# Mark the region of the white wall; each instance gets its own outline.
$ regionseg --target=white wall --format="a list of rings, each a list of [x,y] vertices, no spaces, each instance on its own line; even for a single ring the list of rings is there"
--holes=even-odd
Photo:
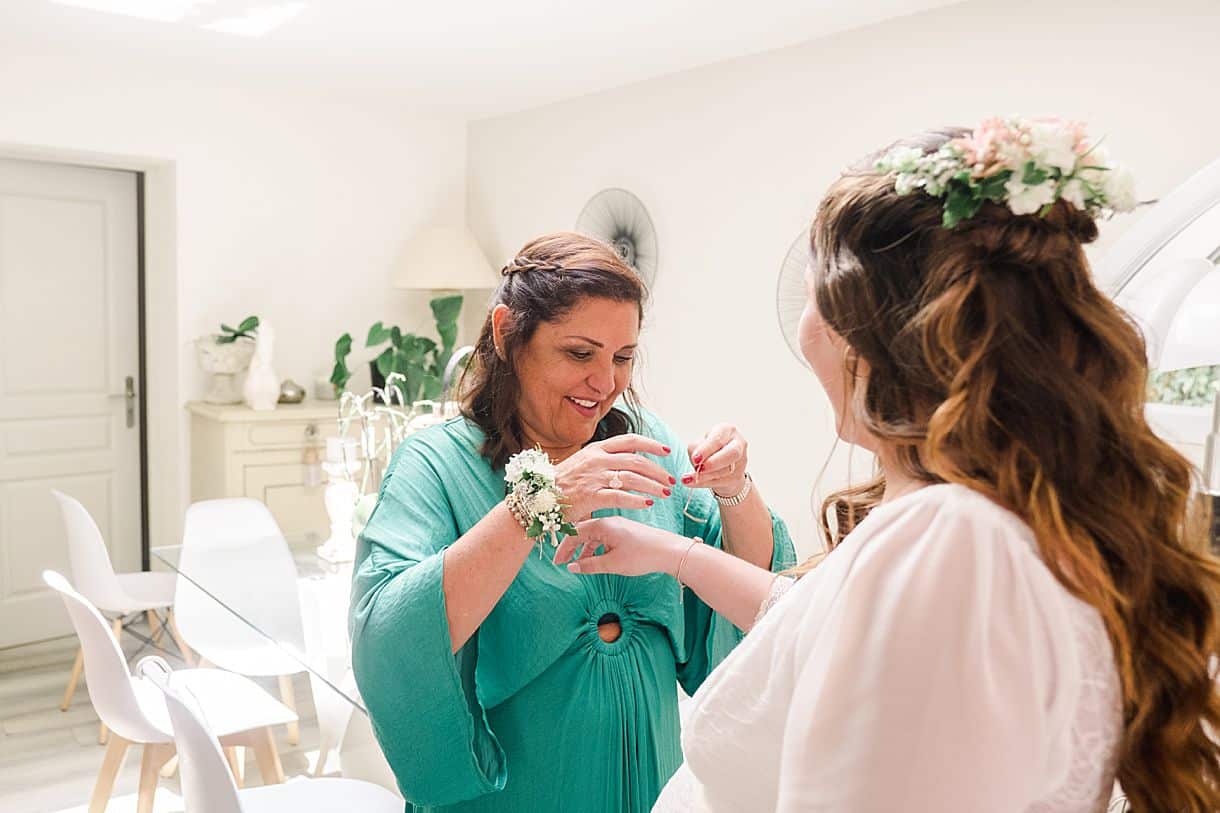
[[[359,343],[374,320],[392,320],[408,328],[432,330],[425,296],[390,290],[391,260],[413,229],[431,222],[463,222],[465,203],[466,123],[387,102],[352,104],[297,93],[209,84],[206,80],[83,61],[66,54],[25,54],[7,50],[0,54],[0,153],[148,170],[148,268],[150,351],[150,457],[154,545],[176,541],[187,494],[186,423],[182,403],[203,394],[203,381],[189,340],[254,313],[276,326],[275,370],[311,388],[316,375],[329,375],[335,338],[349,330]]]
[[[1077,4],[1039,0],[1018,4],[987,0],[940,9],[771,53],[746,58],[473,125],[469,137],[469,217],[493,264],[508,256],[530,236],[572,226],[584,202],[601,187],[623,186],[644,200],[658,228],[661,266],[645,338],[642,374],[647,403],[688,437],[722,420],[739,423],[751,441],[752,470],[771,501],[798,531],[798,543],[809,550],[813,536],[808,504],[812,480],[832,444],[829,408],[815,381],[789,354],[774,323],[774,281],[785,251],[809,219],[822,192],[844,164],[900,135],[934,125],[971,122],[993,114],[1057,114],[1089,121],[1095,133],[1108,133],[1110,153],[1134,167],[1144,197],[1160,196],[1220,152],[1220,111],[1215,103],[1216,49],[1220,39],[1220,7],[1212,0],[1168,0],[1158,3]],[[1099,250],[1126,224],[1106,223]],[[856,480],[862,476],[866,454],[855,454]],[[843,481],[845,455],[829,479]]]

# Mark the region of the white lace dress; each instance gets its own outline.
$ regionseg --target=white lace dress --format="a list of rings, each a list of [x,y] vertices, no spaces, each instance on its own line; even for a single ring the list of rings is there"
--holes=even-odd
[[[784,595],[693,697],[682,738],[686,762],[663,791],[653,811],[823,811],[841,813],[1092,813],[1105,810],[1112,790],[1121,724],[1120,688],[1111,647],[1098,612],[1069,595],[1039,559],[1030,529],[1019,518],[965,487],[936,484],[877,507],[828,559]]]

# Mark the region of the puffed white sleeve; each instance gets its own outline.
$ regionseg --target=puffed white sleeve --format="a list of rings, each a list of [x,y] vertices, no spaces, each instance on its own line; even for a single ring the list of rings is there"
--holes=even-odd
[[[795,691],[783,734],[778,810],[785,811],[944,813],[1018,813],[1063,778],[1072,714],[1080,684],[1066,593],[1038,558],[1018,521],[997,522],[996,508],[978,498],[918,506],[866,544],[836,596],[818,634],[795,638]]]

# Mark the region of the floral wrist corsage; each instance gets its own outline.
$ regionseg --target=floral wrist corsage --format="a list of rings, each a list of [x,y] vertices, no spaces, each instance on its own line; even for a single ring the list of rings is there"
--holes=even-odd
[[[541,448],[521,450],[507,461],[505,478],[507,491],[505,503],[528,537],[538,543],[540,556],[542,552],[542,540],[548,536],[553,548],[559,545],[558,535],[575,536],[578,530],[564,515],[564,495],[555,483],[555,466]]]

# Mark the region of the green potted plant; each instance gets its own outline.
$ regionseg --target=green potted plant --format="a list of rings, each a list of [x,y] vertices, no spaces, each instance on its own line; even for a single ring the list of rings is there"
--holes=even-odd
[[[365,346],[370,348],[386,346],[370,363],[373,385],[383,387],[386,377],[395,372],[402,374],[406,382],[395,385],[404,403],[411,404],[421,400],[436,400],[441,396],[442,376],[456,345],[458,316],[464,299],[459,293],[435,298],[430,303],[440,344],[428,337],[404,332],[396,326],[386,326],[379,320],[369,329]],[[346,363],[353,344],[351,334],[345,333],[337,341],[335,347],[335,363],[330,380],[337,394],[341,393],[352,375]]]
[[[259,317],[252,315],[243,320],[236,329],[222,322],[219,333],[200,336],[195,342],[198,362],[202,370],[211,375],[204,399],[207,403],[226,404],[240,403],[243,399],[236,379],[249,365],[255,349],[255,338],[259,324]]]

